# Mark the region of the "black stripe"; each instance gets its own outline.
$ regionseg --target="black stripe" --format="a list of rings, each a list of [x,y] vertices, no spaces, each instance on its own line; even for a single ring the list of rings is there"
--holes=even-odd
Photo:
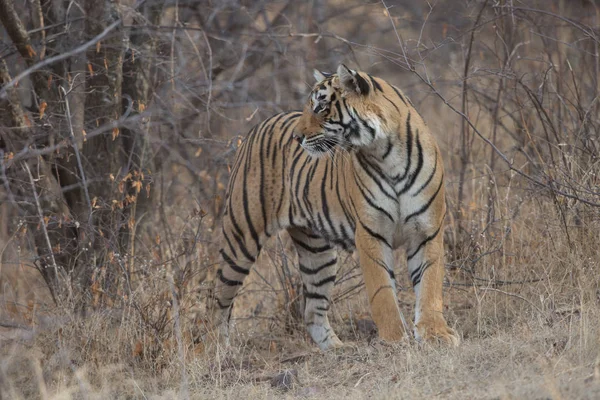
[[[267,134],[269,137],[267,144],[266,153],[266,157],[269,158],[270,156],[270,151],[273,138],[274,137],[273,132],[276,125],[279,121],[282,118],[287,115],[289,114],[286,113],[283,113],[271,118],[272,122],[268,130]],[[275,118],[274,121],[272,118]]]
[[[376,185],[384,195],[397,204],[398,202],[397,195],[388,193],[388,192],[384,187],[382,182],[388,183],[383,172],[379,169],[368,162],[360,152],[356,155],[360,166]],[[376,179],[378,178],[374,175],[377,174],[380,179]]]
[[[330,191],[332,191],[334,186],[334,178],[333,180],[334,175],[335,161],[334,161],[336,156],[338,153],[338,151],[336,151],[333,155],[332,157],[328,157],[326,162],[326,166],[327,165],[331,164],[331,172],[329,176],[330,178]]]
[[[316,268],[309,268],[300,263],[299,262],[299,267],[300,271],[304,274],[310,275],[314,275],[317,274],[326,268],[333,266],[337,263],[337,258],[334,258],[334,259],[323,264]]]
[[[390,285],[386,285],[379,287],[375,293],[373,295],[370,300],[370,303],[372,303],[375,298],[380,292],[381,290],[388,289],[392,289],[394,288]]]
[[[382,158],[384,160],[388,157],[391,152],[391,151],[393,147],[391,140],[388,138],[386,138],[387,141],[386,150],[383,155]]]
[[[436,172],[437,166],[437,152],[436,150],[435,155],[434,167],[433,169],[427,180],[423,184],[412,196],[414,197],[421,193],[429,184],[433,178]]]
[[[443,224],[443,221],[439,228],[432,234],[433,235],[427,237],[422,243],[420,243],[416,250],[411,254],[407,256],[407,260],[409,261],[419,252],[422,247],[426,245],[429,241],[433,240],[438,234],[440,231]]]
[[[228,245],[230,250],[235,258],[238,258],[237,253],[234,248],[229,238],[224,229],[223,230],[223,235]],[[222,249],[221,251],[223,251]]]
[[[355,222],[351,214],[347,208],[341,196],[340,191],[339,185],[340,181],[338,173],[340,172],[339,167],[336,171],[336,183],[335,187],[337,199],[339,203],[341,206],[343,212],[346,219],[350,224],[353,231],[355,228]],[[345,230],[342,234],[342,236],[345,232]],[[345,179],[344,181],[344,186],[345,184]]]
[[[263,128],[262,134],[259,145],[259,157],[258,162],[260,171],[259,178],[259,189],[260,207],[262,215],[263,223],[263,230],[267,237],[271,237],[268,231],[267,218],[266,204],[265,197],[265,189],[264,185],[265,179],[265,169],[264,164],[266,160],[264,157],[264,147],[265,138],[270,133],[272,138],[272,132],[273,128],[277,122],[283,115],[283,113],[272,123],[266,131]]]
[[[225,309],[230,307],[231,305],[231,303],[230,303],[227,305],[223,305],[218,298],[215,298],[217,304],[220,309]]]
[[[391,249],[392,245],[380,234],[374,231],[364,224],[359,217],[359,221],[361,225],[366,232],[374,238],[383,243],[388,247]]]
[[[418,210],[408,215],[405,219],[405,223],[407,222],[412,218],[424,213],[431,205],[436,198],[441,189],[441,188],[443,184],[443,174],[440,180],[440,183],[436,191],[426,204],[425,204]]]
[[[284,146],[288,146],[293,139],[293,128],[291,133],[290,129],[294,124],[300,115],[292,113],[289,118],[282,122],[282,125],[280,129],[281,134],[279,144],[279,149],[282,150]],[[287,139],[284,143],[283,139],[287,137]]]
[[[321,253],[325,251],[329,250],[332,248],[330,246],[326,244],[326,245],[319,247],[313,247],[307,244],[306,244],[295,238],[293,238],[294,243],[304,249],[314,254]]]
[[[354,174],[356,183],[359,190],[363,197],[370,206],[374,209],[382,213],[388,217],[392,222],[396,222],[395,221],[392,215],[384,209],[380,207],[373,202],[370,197],[374,197],[372,193],[370,192],[368,188],[364,188],[368,192],[368,196],[363,189],[364,183],[362,181],[357,175],[354,169]]]
[[[330,283],[334,283],[336,279],[336,276],[334,275],[329,277],[328,277],[321,280],[315,283],[309,283],[310,286],[319,287],[323,286],[326,284]]]
[[[426,269],[430,267],[433,263],[433,261],[429,261],[422,263],[411,275],[411,282],[412,280],[413,287],[415,287],[419,284]]]
[[[313,181],[316,170],[319,163],[319,160],[312,159],[313,163],[309,169],[306,175],[306,179],[305,184],[303,191],[303,197],[307,210],[310,215],[314,214],[312,202],[311,204],[310,199],[310,188],[315,185],[310,185]]]
[[[282,214],[281,215],[281,211],[283,204],[283,199],[284,201],[286,187],[285,182],[287,177],[285,173],[287,164],[287,156],[281,156],[282,163],[281,168],[282,173],[281,176],[281,183],[278,204],[276,210],[276,217],[279,225],[281,225],[279,222],[279,218]]]
[[[251,236],[255,243],[255,247],[259,250],[260,246],[258,234],[252,222],[249,210],[248,192],[247,177],[250,172],[251,157],[246,157],[246,165],[243,178],[242,202],[243,206],[244,214]],[[255,135],[251,138],[252,142],[248,145],[253,147]]]
[[[217,276],[221,282],[228,286],[241,286],[243,283],[241,281],[231,280],[225,277],[224,277],[223,273],[221,269],[220,268],[217,272]]]
[[[363,254],[366,254],[370,259],[387,272],[389,276],[392,281],[395,281],[395,276],[394,271],[387,267],[387,266],[384,261],[375,258],[366,252]]]
[[[370,126],[369,126],[367,122],[358,115],[356,115],[356,119],[366,128],[372,139],[376,138],[375,137],[375,129]]]
[[[370,80],[372,84],[376,91],[384,92],[381,86],[374,78],[374,77],[369,74],[368,75]]]
[[[325,163],[325,169],[323,179],[321,185],[321,193],[322,209],[324,217],[332,232],[334,237],[338,236],[329,211],[328,199],[327,198],[326,183],[328,174],[333,175],[333,171],[329,172],[329,163]]]
[[[415,170],[411,175],[410,179],[404,187],[398,194],[399,196],[405,194],[414,184],[423,166],[423,151],[417,129],[416,135],[417,141],[416,139],[417,149],[418,155],[417,166]]]
[[[392,85],[390,85],[400,99],[406,106],[408,105],[404,98],[396,87]]]
[[[224,260],[234,272],[245,275],[249,275],[249,270],[246,269],[239,266],[225,253],[223,249],[220,250],[221,255]]]
[[[409,112],[407,117],[406,124],[406,137],[407,135],[406,143],[407,161],[405,170],[402,176],[395,178],[398,183],[405,179],[408,175],[410,170],[411,165],[412,151],[412,132],[410,122],[411,117],[411,113]]]
[[[294,195],[292,201],[296,206],[300,212],[300,215],[306,219],[306,213],[302,207],[301,202],[303,199],[300,194],[300,190],[301,178],[307,174],[303,174],[304,168],[308,165],[311,159],[307,157],[302,164],[296,175],[297,179],[296,181]]]
[[[306,291],[304,294],[305,298],[308,299],[320,299],[324,300],[329,301],[328,297],[324,295],[317,293]]]
[[[343,114],[341,106],[341,102],[340,101],[336,101],[338,102],[335,102],[335,106],[338,113],[338,115],[339,121],[343,123],[344,118],[344,114]]]
[[[355,78],[355,80],[361,95],[368,95],[370,91],[370,87],[367,81],[358,73],[356,73]]]
[[[251,255],[247,248],[246,247],[244,241],[243,241],[241,236],[244,236],[243,235],[238,225],[233,212],[230,215],[231,220],[233,225],[236,232],[233,232],[234,239],[235,239],[240,249],[245,257],[252,262],[255,262],[255,257]],[[258,248],[257,255],[260,250]]]
[[[317,310],[326,312],[329,311],[330,307],[328,305],[325,307],[318,305],[320,306],[316,306],[315,309]]]
[[[383,95],[384,98],[393,105],[397,112],[400,113],[400,111],[397,105],[391,100],[387,97],[388,96]]]

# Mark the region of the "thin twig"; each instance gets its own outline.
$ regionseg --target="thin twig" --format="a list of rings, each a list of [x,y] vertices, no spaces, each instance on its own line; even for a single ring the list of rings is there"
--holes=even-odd
[[[60,86],[60,90],[62,91],[65,101],[65,105],[71,141],[75,153],[78,166],[80,172],[85,196],[89,209],[88,222],[88,226],[92,227],[92,215],[93,209],[89,194],[88,186],[84,169],[82,165],[81,158],[76,139],[74,133],[72,124],[72,120],[70,110],[69,102],[66,91],[63,86]],[[89,231],[93,234],[93,229]]]
[[[7,90],[13,87],[18,82],[32,73],[42,68],[62,60],[66,59],[83,52],[94,45],[108,35],[114,29],[121,24],[122,20],[118,19],[110,25],[98,35],[92,39],[76,48],[70,51],[51,57],[47,58],[40,62],[33,65],[18,75],[0,89],[0,99],[5,99],[7,94]]]
[[[46,242],[52,263],[52,267],[54,271],[56,282],[58,282],[58,267],[54,256],[52,247],[51,243],[43,216],[43,212],[39,202],[39,198],[35,187],[35,183],[29,167],[27,163],[23,163],[28,174],[34,196],[36,206],[38,214],[39,220]]]
[[[32,327],[26,325],[22,325],[22,324],[5,321],[0,321],[0,327],[12,329],[17,329],[28,330],[28,331],[32,330]]]
[[[530,305],[537,310],[540,314],[545,315],[544,311],[537,306],[532,302],[526,298],[522,296],[517,294],[504,291],[496,288],[488,287],[479,287],[478,289],[485,291],[491,291],[498,292],[505,295],[510,297],[514,297],[524,301]]]

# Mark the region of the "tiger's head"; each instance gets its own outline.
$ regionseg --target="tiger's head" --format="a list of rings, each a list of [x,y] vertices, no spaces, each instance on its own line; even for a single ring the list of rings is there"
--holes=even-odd
[[[375,79],[365,73],[352,70],[341,63],[334,74],[325,74],[315,69],[314,76],[317,81],[310,94],[294,133],[294,137],[311,156],[318,157],[332,152],[336,146],[347,150],[364,148],[371,145],[379,139],[384,138],[389,129],[383,108],[379,106],[381,86]]]

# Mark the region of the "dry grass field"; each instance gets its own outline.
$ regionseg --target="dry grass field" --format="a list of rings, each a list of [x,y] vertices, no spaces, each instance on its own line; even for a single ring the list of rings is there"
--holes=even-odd
[[[392,398],[405,399],[599,399],[600,391],[600,4],[594,0],[331,2],[219,2],[183,0],[161,4],[159,16],[148,17],[153,47],[139,45],[138,59],[152,61],[153,85],[146,104],[117,121],[121,130],[137,131],[149,145],[143,153],[152,164],[125,175],[116,167],[91,178],[97,167],[86,170],[88,178],[114,188],[114,193],[93,197],[93,215],[107,214],[107,226],[89,226],[83,217],[76,228],[104,239],[88,259],[89,249],[51,243],[53,257],[70,262],[57,282],[48,279],[46,242],[34,239],[48,229],[50,237],[74,221],[55,211],[52,201],[31,213],[31,185],[42,201],[53,198],[52,190],[44,187],[42,161],[64,165],[58,149],[32,157],[0,148],[0,399],[252,399],[265,398],[332,399]],[[449,348],[433,343],[385,343],[377,339],[355,255],[342,252],[330,320],[347,347],[322,354],[313,344],[303,327],[301,286],[295,255],[285,234],[275,237],[265,248],[235,302],[231,347],[212,346],[206,311],[219,250],[219,220],[231,161],[240,137],[253,125],[278,111],[300,108],[308,92],[313,66],[330,72],[341,61],[396,83],[409,95],[440,143],[447,173],[445,316],[463,339],[459,347]],[[58,130],[73,125],[85,159],[85,131],[116,138],[114,127],[101,132],[99,119],[88,120],[85,103],[73,101],[69,116],[58,106],[50,120]],[[413,317],[414,296],[400,250],[396,267],[400,306],[407,320]],[[25,79],[18,87],[25,112],[41,132],[44,117],[24,93],[36,84]],[[8,37],[4,36],[0,53],[13,77],[24,68]],[[72,56],[68,81],[94,77],[84,62]],[[38,37],[34,13],[21,15],[38,53],[47,36]],[[123,26],[129,28],[139,17],[135,3],[122,1]],[[140,188],[120,210],[114,199],[135,182]],[[23,128],[1,118],[2,140]],[[28,183],[25,160],[34,174],[25,196],[19,190],[19,181]],[[0,96],[0,116],[13,112],[10,102]],[[57,36],[67,48],[76,48],[78,37]],[[81,100],[90,94],[74,84],[71,94]],[[85,19],[73,7],[73,30]],[[75,183],[61,191],[66,205]],[[50,148],[56,142],[38,140],[39,149]],[[89,60],[103,48],[96,44],[87,54]],[[85,281],[80,271],[91,270]]]

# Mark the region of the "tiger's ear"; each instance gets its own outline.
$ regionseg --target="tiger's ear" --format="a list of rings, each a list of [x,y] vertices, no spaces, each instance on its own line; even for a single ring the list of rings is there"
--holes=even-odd
[[[330,74],[326,74],[316,69],[313,70],[313,75],[318,84],[320,82],[321,82],[326,79],[329,75]]]
[[[355,71],[350,69],[343,64],[338,65],[337,73],[341,86],[348,92],[355,93],[361,95],[366,95],[370,92],[370,87],[367,81],[363,78]]]

